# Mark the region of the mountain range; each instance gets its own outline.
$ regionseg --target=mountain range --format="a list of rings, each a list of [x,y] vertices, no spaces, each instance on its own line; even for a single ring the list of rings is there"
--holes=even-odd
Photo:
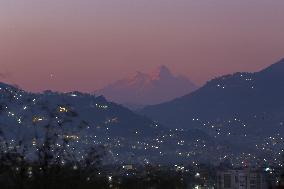
[[[155,70],[151,73],[147,74],[141,72],[137,72],[132,76],[115,82],[95,92],[97,94],[105,96],[109,100],[126,106],[131,108],[136,107],[147,105],[157,104],[171,100],[175,98],[192,92],[197,89],[197,86],[184,76],[174,76],[169,69],[165,66],[160,66]]]
[[[24,146],[23,150],[27,153],[28,158],[32,158],[39,145],[43,144],[45,136],[51,132],[56,139],[56,146],[62,146],[62,141],[68,141],[68,151],[76,152],[78,159],[82,158],[90,147],[101,145],[107,150],[107,155],[104,159],[105,163],[138,163],[201,162],[207,162],[217,163],[229,159],[237,166],[242,166],[244,162],[250,162],[255,164],[262,165],[268,162],[272,164],[278,164],[282,161],[280,155],[283,151],[284,137],[284,59],[263,70],[253,73],[237,73],[216,78],[210,81],[202,87],[193,92],[165,103],[145,107],[141,110],[134,112],[122,106],[108,100],[101,96],[77,92],[63,93],[48,91],[41,93],[31,93],[4,83],[0,83],[0,141],[5,141],[5,144],[18,147],[20,142]],[[166,67],[162,67],[152,75],[139,73],[142,87],[146,80],[152,85],[159,81],[165,81],[172,75]],[[170,85],[166,83],[165,90],[171,90]],[[132,81],[137,84],[137,78]]]

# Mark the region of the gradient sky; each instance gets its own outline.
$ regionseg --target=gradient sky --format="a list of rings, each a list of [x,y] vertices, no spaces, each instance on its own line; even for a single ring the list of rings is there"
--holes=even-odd
[[[257,71],[271,64],[284,56],[284,0],[137,0],[0,0],[0,77],[2,81],[18,85],[27,90],[38,91],[49,89],[64,91],[76,90],[87,91],[93,91],[112,81],[122,78],[138,70],[146,72],[162,64],[166,65],[176,73],[184,74],[200,85],[207,80],[219,75],[240,71]]]

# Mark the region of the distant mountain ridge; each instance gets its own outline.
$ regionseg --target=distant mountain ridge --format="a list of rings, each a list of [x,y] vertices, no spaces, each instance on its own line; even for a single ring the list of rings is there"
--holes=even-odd
[[[196,124],[196,119],[201,120],[205,123],[211,122],[211,127],[222,120],[230,121],[236,119],[246,122],[246,132],[250,133],[259,134],[279,133],[284,130],[283,124],[284,120],[284,58],[278,62],[261,71],[253,73],[237,73],[220,77],[212,80],[196,91],[192,93],[165,103],[157,105],[145,107],[141,113],[170,127],[191,129],[196,127],[200,128],[200,123]],[[239,127],[234,127],[236,132],[241,132]]]
[[[95,92],[97,94],[103,95],[109,100],[122,104],[127,105],[145,105],[158,104],[192,92],[198,87],[185,77],[181,76],[174,76],[169,69],[165,66],[161,66],[150,74],[146,74],[141,72],[136,72],[133,76],[120,80],[109,85]]]

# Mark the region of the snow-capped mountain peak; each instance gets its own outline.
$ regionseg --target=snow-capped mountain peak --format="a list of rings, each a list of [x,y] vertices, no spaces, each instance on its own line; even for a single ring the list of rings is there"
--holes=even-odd
[[[162,65],[153,71],[149,73],[145,73],[138,71],[133,75],[113,83],[97,91],[96,90],[96,94],[104,95],[107,99],[121,104],[128,104],[143,105],[156,104],[170,100],[181,96],[189,93],[193,91],[197,88],[191,81],[182,76],[174,76],[171,72],[166,66]]]

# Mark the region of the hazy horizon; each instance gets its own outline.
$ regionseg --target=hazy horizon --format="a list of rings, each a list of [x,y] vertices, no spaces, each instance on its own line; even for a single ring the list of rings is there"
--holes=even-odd
[[[282,22],[284,15],[283,8],[284,2],[279,0],[272,1],[258,0],[247,1],[243,0],[237,1],[214,0],[210,1],[171,1],[165,0],[147,1],[132,1],[128,0],[120,1],[85,0],[79,1],[72,0],[50,1],[19,0],[7,1],[0,1],[0,51],[1,81],[16,84],[27,90],[34,91],[40,91],[48,89],[59,91],[71,91],[76,90],[90,92],[100,88],[112,82],[130,75],[137,71],[148,72],[159,65],[166,65],[176,74],[185,75],[200,86],[205,82],[217,76],[242,71],[254,72],[266,67],[284,57],[284,45],[283,40],[284,26]]]

